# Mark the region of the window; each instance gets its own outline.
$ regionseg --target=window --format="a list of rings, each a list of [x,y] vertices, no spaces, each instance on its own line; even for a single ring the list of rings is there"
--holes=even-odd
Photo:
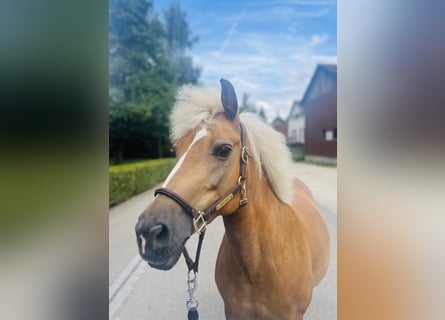
[[[323,129],[323,139],[326,141],[331,141],[335,139],[336,139],[336,129],[332,130],[329,130]]]
[[[325,132],[325,140],[328,141],[332,141],[333,139],[333,131],[331,130],[329,130]]]

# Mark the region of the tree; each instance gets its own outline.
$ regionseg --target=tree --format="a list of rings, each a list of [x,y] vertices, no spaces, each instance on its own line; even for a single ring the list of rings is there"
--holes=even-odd
[[[188,51],[192,48],[193,44],[197,42],[199,38],[193,37],[187,20],[186,12],[182,10],[177,3],[173,3],[163,11],[163,15],[165,27],[167,51],[175,69],[176,79],[177,84],[180,85],[188,83],[197,84],[200,73],[200,68],[194,68],[192,58],[188,55]]]
[[[243,93],[241,106],[240,107],[240,112],[246,112],[257,113],[256,107],[255,106],[253,102],[249,101],[250,96],[246,93]]]
[[[249,100],[250,96],[246,93],[243,93],[242,100],[242,102],[239,109],[241,114],[241,112],[248,112],[257,114],[261,120],[262,119],[265,122],[267,122],[266,115],[265,116],[264,106],[263,108],[262,106],[260,110],[258,110],[254,103]]]
[[[143,144],[144,138],[148,133],[147,121],[151,119],[153,110],[156,105],[156,101],[169,99],[164,93],[152,86],[158,82],[153,80],[157,79],[162,81],[159,76],[161,69],[165,68],[162,58],[160,33],[162,32],[162,27],[158,19],[152,15],[152,2],[148,0],[110,0],[110,36],[109,41],[110,45],[109,60],[109,122],[110,150],[119,164],[123,158],[124,147],[138,142]]]
[[[263,122],[267,123],[267,119],[265,114],[264,107],[261,107],[260,112],[259,110],[258,115],[263,121]]]
[[[192,60],[186,53],[197,39],[191,39],[191,33],[184,13],[177,5],[173,5],[165,11],[165,21],[160,20],[153,11],[153,0],[110,0],[110,12],[109,91],[109,119],[110,155],[114,157],[116,163],[120,163],[124,157],[141,157],[146,158],[161,157],[169,153],[169,136],[168,118],[178,86],[184,83],[197,83],[199,76],[199,70],[193,67]]]

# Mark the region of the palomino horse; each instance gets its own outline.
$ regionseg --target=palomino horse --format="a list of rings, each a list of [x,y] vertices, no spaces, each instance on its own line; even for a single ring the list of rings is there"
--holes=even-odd
[[[290,157],[282,135],[270,128],[251,114],[238,115],[236,94],[230,82],[221,79],[221,92],[215,88],[185,86],[179,92],[171,117],[171,138],[174,144],[178,161],[154,200],[140,216],[135,228],[140,254],[153,268],[168,270],[176,264],[185,247],[185,243],[195,231],[199,233],[217,216],[223,216],[225,232],[218,254],[215,276],[218,289],[224,301],[226,319],[302,319],[311,300],[313,288],[320,282],[327,269],[329,258],[329,241],[327,229],[308,188],[300,181],[291,176]]]

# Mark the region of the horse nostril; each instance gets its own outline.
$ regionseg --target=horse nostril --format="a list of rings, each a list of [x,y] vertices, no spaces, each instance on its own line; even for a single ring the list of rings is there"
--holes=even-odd
[[[164,227],[162,226],[164,225],[159,224],[155,226],[149,229],[151,230],[148,231],[148,235],[151,236],[156,236],[160,234],[161,233],[162,233]]]
[[[169,232],[168,228],[164,225],[163,224],[159,224],[149,229],[148,234],[148,240],[152,245],[153,249],[156,249],[164,247],[168,244],[169,240]]]

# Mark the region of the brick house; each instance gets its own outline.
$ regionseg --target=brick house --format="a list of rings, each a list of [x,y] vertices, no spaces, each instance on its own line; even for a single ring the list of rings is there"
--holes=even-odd
[[[304,94],[300,104],[304,111],[305,126],[304,149],[305,159],[311,161],[331,162],[336,163],[337,153],[337,65],[318,64],[316,69]]]

